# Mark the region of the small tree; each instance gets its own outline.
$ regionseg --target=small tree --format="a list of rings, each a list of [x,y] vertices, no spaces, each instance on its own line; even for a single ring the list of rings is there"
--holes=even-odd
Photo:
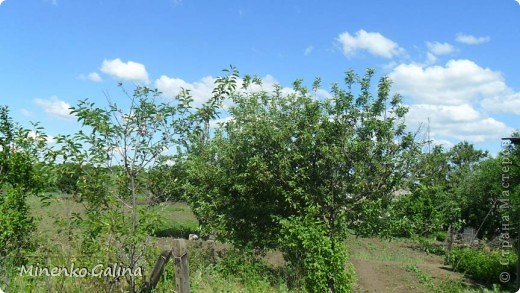
[[[133,271],[144,265],[144,257],[146,246],[146,239],[157,225],[157,216],[147,209],[139,205],[139,200],[147,186],[142,174],[148,169],[156,165],[161,154],[173,146],[181,144],[189,113],[191,99],[187,96],[181,96],[175,104],[161,103],[158,90],[138,86],[128,98],[128,108],[109,102],[108,108],[101,108],[85,100],[79,102],[77,106],[71,108],[71,113],[75,115],[82,124],[82,129],[73,136],[59,136],[56,141],[62,147],[57,155],[68,166],[77,166],[79,170],[74,169],[73,175],[78,175],[76,184],[79,200],[84,203],[85,209],[84,217],[77,215],[76,221],[84,227],[83,242],[83,252],[93,260],[103,259],[108,263],[120,263]],[[137,285],[135,275],[126,275],[130,291],[135,292]],[[73,179],[65,167],[62,178]]]
[[[215,106],[230,89],[224,86],[215,88],[213,100],[196,111],[190,106],[193,99],[188,91],[183,90],[173,102],[162,102],[159,90],[137,86],[131,95],[123,90],[127,98],[125,107],[109,101],[107,108],[102,108],[87,100],[80,101],[71,111],[82,125],[82,129],[73,135],[60,135],[55,138],[60,147],[55,156],[65,164],[71,164],[80,168],[79,176],[76,183],[78,198],[85,206],[84,214],[74,214],[74,221],[83,232],[81,236],[83,257],[88,261],[98,263],[102,259],[106,264],[119,263],[134,272],[144,265],[147,245],[146,239],[152,234],[159,220],[157,216],[149,206],[139,204],[140,199],[145,199],[148,185],[145,174],[164,163],[160,158],[169,151],[181,156],[189,147],[193,137],[204,138],[204,128],[214,116]],[[125,275],[130,292],[135,292],[137,287],[137,279],[135,274]],[[112,285],[122,280],[116,278],[104,281]]]

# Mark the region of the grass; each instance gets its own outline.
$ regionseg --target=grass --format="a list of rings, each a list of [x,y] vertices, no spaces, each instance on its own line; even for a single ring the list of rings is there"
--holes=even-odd
[[[351,251],[351,259],[368,260],[372,260],[394,262],[409,264],[417,264],[422,262],[421,258],[415,255],[411,255],[407,252],[394,245],[389,245],[390,241],[387,240],[360,238],[351,237],[346,241]],[[392,242],[396,243],[405,244],[410,241],[407,239],[402,239]]]
[[[154,206],[153,210],[159,214],[163,220],[162,225],[158,227],[152,236],[161,237],[188,238],[189,234],[194,234],[198,233],[198,228],[199,224],[196,218],[187,204],[183,202],[176,202],[174,203],[164,203]]]
[[[47,205],[43,205],[39,198],[29,196],[28,201],[32,214],[38,220],[38,231],[35,236],[39,245],[37,254],[31,261],[38,264],[51,267],[55,266],[62,267],[75,260],[75,243],[69,242],[65,234],[58,233],[70,226],[70,218],[75,213],[81,214],[84,209],[83,205],[74,201],[72,197],[58,193],[52,193]],[[248,266],[238,267],[235,275],[224,273],[221,268],[221,262],[226,258],[213,258],[206,255],[206,249],[199,247],[190,247],[190,283],[192,292],[299,292],[294,289],[288,289],[283,280],[275,277],[271,274],[250,269]],[[170,237],[187,238],[190,233],[198,233],[198,221],[187,204],[182,202],[156,204],[151,209],[159,214],[163,221],[149,240],[150,253],[148,259],[152,266],[163,247],[169,246]],[[9,282],[9,292],[36,292],[40,291],[59,292],[72,292],[99,291],[102,285],[99,280],[91,278],[54,277],[42,276],[37,277],[21,276],[16,269],[8,269],[10,274],[0,277],[0,288],[5,289],[5,284]],[[170,262],[155,292],[173,292],[175,288],[173,268]],[[215,243],[219,250],[226,249],[227,245]],[[144,267],[144,271],[147,277],[152,267]],[[141,206],[146,205],[146,200],[142,198],[138,201]],[[0,264],[0,268],[13,268],[7,264]]]
[[[482,288],[473,288],[469,285],[465,283],[460,281],[448,280],[443,280],[439,285],[435,285],[432,276],[431,276],[423,271],[416,265],[408,265],[405,269],[406,271],[411,272],[415,274],[420,284],[424,285],[428,290],[428,292],[439,293],[496,293],[509,292],[507,291],[502,291],[497,284],[492,289]]]
[[[418,278],[420,283],[428,288],[428,289],[433,290],[435,289],[435,284],[434,284],[431,276],[425,273],[419,269],[417,265],[409,265],[407,266],[406,267],[406,271],[412,272],[416,274]]]

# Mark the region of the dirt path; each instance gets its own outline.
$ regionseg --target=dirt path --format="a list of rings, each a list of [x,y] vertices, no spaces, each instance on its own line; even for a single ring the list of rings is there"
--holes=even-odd
[[[438,285],[448,280],[459,281],[463,279],[463,275],[449,270],[444,264],[442,257],[425,253],[415,248],[413,243],[407,240],[401,241],[388,241],[376,239],[354,239],[348,244],[351,248],[351,260],[355,268],[357,280],[356,292],[364,293],[381,292],[394,292],[398,293],[419,292],[430,292],[428,285]]]
[[[356,291],[359,292],[411,292],[426,292],[419,283],[417,277],[406,271],[401,263],[370,260],[352,260],[354,265],[358,281]]]

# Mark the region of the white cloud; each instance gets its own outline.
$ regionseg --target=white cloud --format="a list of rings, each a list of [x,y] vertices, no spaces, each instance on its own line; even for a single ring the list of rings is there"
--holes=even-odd
[[[155,81],[155,87],[162,93],[165,98],[173,99],[180,93],[181,89],[189,90],[191,95],[194,100],[192,104],[196,107],[201,105],[212,97],[213,93],[215,79],[211,76],[206,76],[195,82],[191,83],[179,78],[171,77],[164,75]],[[267,74],[261,79],[262,85],[250,84],[247,90],[243,91],[245,93],[253,93],[262,91],[271,92],[275,90],[275,85],[279,84],[272,75]],[[327,98],[331,96],[329,92],[323,89],[318,89],[315,95],[319,98]],[[282,87],[281,92],[283,96],[294,92],[293,88],[286,87]],[[237,82],[238,86],[242,84],[242,79],[238,78]],[[225,106],[226,107],[230,105],[230,101],[226,101]]]
[[[431,52],[427,52],[426,57],[426,64],[431,65],[429,64],[434,64],[437,60],[437,56],[436,56],[432,53]]]
[[[407,123],[411,131],[417,130],[421,124],[424,132],[427,120],[430,117],[430,136],[436,140],[447,140],[451,139],[460,140],[466,140],[470,142],[477,143],[499,138],[501,135],[505,135],[512,132],[512,129],[503,123],[476,111],[471,105],[465,104],[457,106],[449,105],[416,104],[409,106],[409,112],[407,116]]]
[[[84,80],[89,80],[95,82],[101,82],[102,80],[101,76],[96,72],[92,72],[86,75],[84,74],[80,74],[79,76],[79,79]]]
[[[415,131],[422,125],[423,131],[428,118],[430,118],[431,137],[436,140],[466,140],[474,143],[478,143],[498,138],[512,132],[512,128],[490,116],[476,107],[480,104],[484,110],[501,112],[514,111],[520,113],[520,105],[520,93],[516,94],[507,86],[501,73],[488,68],[484,68],[469,60],[450,60],[443,66],[435,65],[403,64],[396,66],[389,75],[394,83],[394,90],[410,98],[414,103],[410,106],[410,110],[407,116],[407,123],[411,131]]]
[[[472,35],[468,35],[460,33],[459,32],[456,36],[456,40],[457,42],[469,45],[476,45],[488,42],[490,41],[490,37],[488,36],[476,37]]]
[[[162,92],[164,97],[169,98],[174,98],[180,93],[181,89],[189,90],[194,100],[194,105],[199,106],[211,98],[215,80],[212,76],[208,76],[204,77],[198,81],[191,83],[187,82],[182,79],[169,77],[163,74],[160,78],[155,81],[155,85],[158,90]]]
[[[417,64],[402,64],[394,68],[393,72],[389,75],[394,82],[394,89],[420,103],[426,103],[452,105],[456,105],[470,102],[482,97],[488,97],[496,95],[503,92],[507,87],[500,73],[487,68],[483,68],[469,60],[450,60],[443,66],[424,66]]]
[[[34,100],[35,104],[43,108],[46,113],[52,117],[68,120],[72,119],[74,117],[70,113],[70,109],[71,105],[63,101],[56,97],[52,97],[51,99],[42,99],[38,98]]]
[[[515,93],[511,93],[503,95],[496,96],[484,99],[481,103],[481,106],[485,109],[492,112],[505,113],[510,113],[520,115],[520,92]]]
[[[304,51],[304,55],[307,56],[311,54],[313,50],[313,46],[310,46],[306,47]]]
[[[432,42],[427,42],[427,46],[430,52],[436,55],[445,55],[453,53],[455,50],[455,49],[452,45],[448,43]]]
[[[111,76],[118,79],[125,80],[134,81],[138,81],[148,83],[149,81],[148,76],[148,72],[143,64],[131,61],[125,62],[118,58],[111,60],[104,60],[101,67],[102,72]]]
[[[422,114],[427,113],[435,113],[435,118],[439,120],[445,121],[449,121],[452,123],[460,123],[471,122],[476,120],[480,118],[480,113],[468,104],[454,105],[442,105],[420,104],[415,104],[411,106],[410,111],[411,116],[417,112]],[[424,120],[425,116],[416,115],[417,118]]]
[[[403,48],[399,47],[399,45],[393,41],[385,37],[381,34],[377,32],[367,32],[364,30],[359,30],[354,36],[346,32],[340,34],[337,39],[342,45],[344,56],[350,57],[356,54],[360,50],[364,50],[373,55],[390,59],[390,58],[401,55],[405,52]]]
[[[87,77],[88,79],[95,82],[101,82],[102,80],[101,76],[96,72],[92,72],[87,75]]]
[[[0,0],[0,6],[4,1],[6,0]]]
[[[432,142],[435,145],[443,146],[445,149],[449,149],[456,145],[452,142],[447,140],[441,139],[433,139]]]

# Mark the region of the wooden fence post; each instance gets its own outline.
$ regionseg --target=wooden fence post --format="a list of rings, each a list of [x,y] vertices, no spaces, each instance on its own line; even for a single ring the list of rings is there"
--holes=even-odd
[[[172,253],[174,260],[174,265],[176,285],[176,293],[190,293],[189,273],[188,250],[187,252],[186,241],[183,239],[174,239],[173,244],[173,248]]]
[[[141,288],[141,292],[151,292],[156,286],[159,281],[162,274],[164,270],[164,268],[166,264],[170,258],[172,253],[171,250],[166,250],[161,253],[161,254],[158,259],[155,266],[154,267],[150,277],[149,281],[145,282],[144,286]]]

